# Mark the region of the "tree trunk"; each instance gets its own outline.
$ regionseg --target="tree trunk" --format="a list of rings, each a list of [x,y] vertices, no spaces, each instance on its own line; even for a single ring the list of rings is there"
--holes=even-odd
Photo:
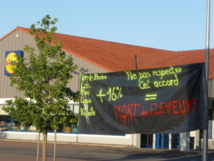
[[[53,161],[56,161],[56,137],[57,129],[55,129],[54,132],[54,156]]]
[[[37,157],[36,161],[39,161],[39,157],[40,145],[40,132],[38,132],[38,136],[37,149]]]
[[[43,133],[43,150],[42,157],[42,161],[47,161],[47,131],[46,131],[44,132]]]

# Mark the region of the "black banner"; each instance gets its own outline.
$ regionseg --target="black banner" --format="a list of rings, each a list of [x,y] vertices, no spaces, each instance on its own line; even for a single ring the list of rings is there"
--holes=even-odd
[[[109,73],[89,74],[82,74],[81,79],[81,96],[82,96],[80,104],[78,129],[80,133],[99,134],[117,134],[140,133],[175,133],[191,131],[206,128],[207,124],[207,96],[206,94],[207,84],[205,80],[205,66],[203,62],[198,64],[193,64],[151,69],[126,71]]]

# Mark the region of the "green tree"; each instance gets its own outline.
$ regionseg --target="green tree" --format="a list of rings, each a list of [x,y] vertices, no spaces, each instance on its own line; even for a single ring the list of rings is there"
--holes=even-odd
[[[56,129],[57,125],[77,122],[77,119],[70,109],[67,105],[70,100],[79,101],[79,92],[73,92],[67,85],[72,76],[72,72],[77,69],[77,66],[73,64],[73,58],[62,51],[62,43],[56,40],[55,32],[58,28],[54,26],[58,19],[53,19],[47,14],[43,19],[35,24],[32,24],[30,28],[30,33],[34,36],[37,47],[36,49],[27,45],[24,47],[25,55],[29,54],[29,58],[22,58],[18,57],[18,61],[14,66],[13,64],[14,75],[10,76],[11,86],[15,85],[19,91],[23,91],[25,97],[17,97],[13,100],[7,100],[7,105],[3,109],[12,117],[24,125],[34,125],[39,132],[43,134],[43,161],[45,161],[47,156],[47,132],[51,129]]]

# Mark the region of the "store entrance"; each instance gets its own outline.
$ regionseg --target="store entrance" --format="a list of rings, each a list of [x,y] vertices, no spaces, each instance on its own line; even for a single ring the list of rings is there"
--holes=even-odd
[[[156,144],[156,148],[169,148],[169,135],[167,134],[155,134]],[[150,148],[152,148],[153,144],[153,134],[141,134],[141,147]],[[172,144],[172,148],[180,148],[180,134],[172,134],[172,139],[171,139]]]
[[[180,149],[180,133],[176,134],[172,134],[172,148],[176,148]]]
[[[150,148],[152,148],[153,136],[153,134],[141,134],[141,147]]]

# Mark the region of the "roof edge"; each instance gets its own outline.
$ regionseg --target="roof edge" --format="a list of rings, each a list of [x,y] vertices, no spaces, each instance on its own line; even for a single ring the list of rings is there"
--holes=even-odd
[[[0,41],[4,39],[8,36],[14,32],[18,30],[22,31],[28,34],[31,34],[24,29],[24,28],[17,26],[16,28],[11,31],[1,38],[0,37]]]
[[[29,28],[25,28],[17,26],[17,30],[20,30],[30,35],[31,35],[30,32],[26,31],[27,30],[31,30]]]
[[[17,26],[16,28],[11,31],[1,38],[0,37],[0,42],[2,40],[14,32],[17,31],[19,27]]]

